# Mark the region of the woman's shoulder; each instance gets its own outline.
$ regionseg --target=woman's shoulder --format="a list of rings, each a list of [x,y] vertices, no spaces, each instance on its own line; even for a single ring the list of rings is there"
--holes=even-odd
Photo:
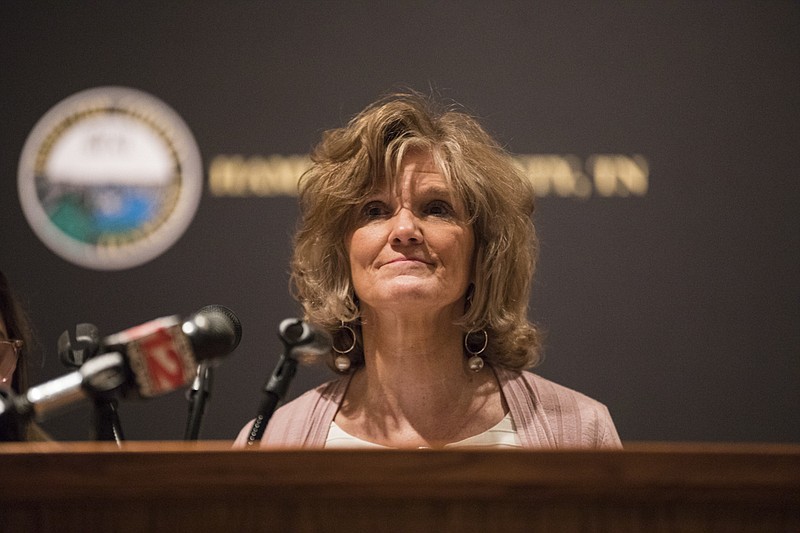
[[[619,437],[608,409],[605,404],[580,392],[555,382],[529,371],[518,371],[498,369],[498,377],[509,405],[521,423],[545,428],[544,435],[548,441],[553,440],[558,444],[620,447]]]
[[[304,413],[309,412],[322,402],[337,401],[346,388],[350,378],[349,376],[344,376],[326,382],[301,394],[301,395],[278,408],[275,413],[273,418],[277,419],[295,416],[299,413]]]
[[[535,392],[540,402],[548,404],[555,403],[563,403],[566,399],[577,406],[589,408],[605,408],[604,404],[585,394],[573,389],[550,380],[530,371],[519,371],[516,378],[519,382],[523,382]]]

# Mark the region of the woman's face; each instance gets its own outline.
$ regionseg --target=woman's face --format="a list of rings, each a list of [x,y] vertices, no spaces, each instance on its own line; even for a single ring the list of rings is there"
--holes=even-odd
[[[4,342],[0,342],[0,386],[10,387],[14,371],[16,367],[17,359],[17,353],[10,344]],[[0,341],[4,341],[8,340],[8,333],[5,324],[5,319],[0,312]]]
[[[439,171],[429,153],[417,151],[406,154],[402,162],[396,190],[389,190],[388,186],[370,196],[360,208],[355,229],[349,235],[347,245],[353,284],[363,310],[369,309],[402,311],[432,309],[450,312],[454,319],[463,313],[463,297],[471,280],[471,268],[474,245],[473,231],[468,222],[465,206],[453,194],[445,178]]]

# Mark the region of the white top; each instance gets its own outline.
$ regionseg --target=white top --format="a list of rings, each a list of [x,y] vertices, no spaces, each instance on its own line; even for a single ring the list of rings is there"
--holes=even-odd
[[[457,442],[446,444],[444,448],[466,448],[470,447],[493,448],[521,448],[522,445],[509,412],[498,424],[484,432]],[[335,422],[331,422],[325,445],[325,449],[348,449],[359,448],[388,449],[389,447],[363,440],[351,435],[340,428]]]

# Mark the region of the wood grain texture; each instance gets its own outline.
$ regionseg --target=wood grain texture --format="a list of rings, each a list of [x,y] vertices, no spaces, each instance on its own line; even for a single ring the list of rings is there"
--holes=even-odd
[[[361,531],[530,531],[800,531],[800,445],[627,444],[625,451],[381,451],[231,450],[229,442],[128,442],[121,450],[106,443],[0,444],[0,531]]]

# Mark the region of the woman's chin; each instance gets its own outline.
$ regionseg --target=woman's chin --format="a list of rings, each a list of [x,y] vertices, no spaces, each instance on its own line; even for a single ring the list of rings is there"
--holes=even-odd
[[[391,291],[386,291],[377,298],[370,300],[369,305],[379,311],[383,310],[399,312],[406,311],[418,313],[428,310],[445,309],[460,299],[458,295],[450,294],[445,291],[433,290],[429,287],[408,285],[400,287],[393,287]]]

